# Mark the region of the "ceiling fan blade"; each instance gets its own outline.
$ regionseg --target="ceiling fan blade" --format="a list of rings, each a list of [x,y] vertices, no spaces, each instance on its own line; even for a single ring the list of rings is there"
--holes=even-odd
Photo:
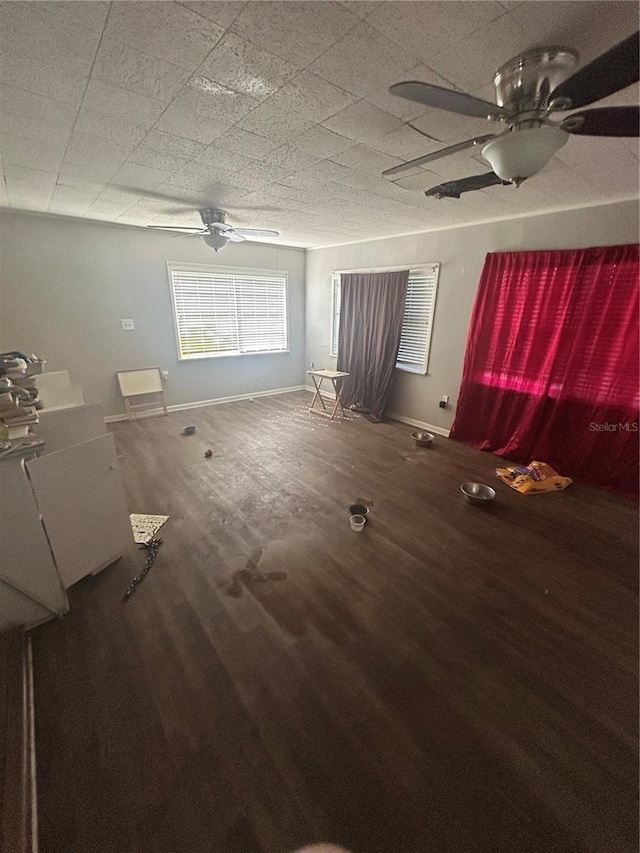
[[[148,224],[145,227],[155,230],[163,231],[180,232],[183,236],[194,235],[198,235],[206,232],[199,228],[183,226],[164,226]]]
[[[244,237],[279,237],[281,233],[275,230],[261,229],[234,228],[234,232]]]
[[[627,106],[625,107],[615,107],[587,110],[570,115],[561,123],[561,127],[569,133],[579,135],[618,137],[640,137],[640,106]]]
[[[638,31],[578,71],[562,83],[552,93],[549,99],[566,98],[570,101],[569,109],[585,106],[600,100],[639,81],[639,33]]]
[[[510,185],[510,182],[504,181],[493,172],[490,172],[485,174],[473,176],[444,183],[431,188],[424,193],[428,197],[434,197],[438,199],[447,198],[454,198],[459,199],[462,193],[477,190],[496,185]]]
[[[440,158],[451,155],[475,146],[483,144],[496,136],[493,134],[477,137],[439,150],[383,171],[382,177],[391,177]]]
[[[214,228],[222,232],[225,232],[233,228],[232,226],[224,222],[213,221],[209,223],[210,227]]]
[[[244,242],[246,238],[235,230],[231,228],[229,231],[224,232],[224,236],[228,238],[231,242]]]
[[[405,81],[392,85],[389,89],[389,93],[428,106],[478,118],[487,118],[491,116],[508,116],[508,112],[498,105],[479,99],[467,94],[418,81]]]

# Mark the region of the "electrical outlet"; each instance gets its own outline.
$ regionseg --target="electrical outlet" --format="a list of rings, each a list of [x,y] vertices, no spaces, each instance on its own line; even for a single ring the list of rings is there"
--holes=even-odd
[[[161,374],[162,382],[164,383],[168,381],[169,377],[169,372],[165,370],[161,370]]]
[[[439,407],[443,409],[447,407],[449,400],[449,396],[447,395],[442,395],[442,396],[439,402]]]
[[[135,325],[133,319],[121,319],[121,325],[123,331],[131,331],[135,330]]]

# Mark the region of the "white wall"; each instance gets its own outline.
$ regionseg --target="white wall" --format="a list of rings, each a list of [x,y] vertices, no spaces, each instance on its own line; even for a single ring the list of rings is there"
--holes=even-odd
[[[2,284],[0,349],[18,349],[47,359],[47,370],[69,369],[73,381],[83,386],[86,402],[101,402],[108,415],[124,411],[115,378],[115,371],[153,366],[170,371],[165,393],[169,405],[219,398],[299,385],[303,383],[304,339],[304,250],[251,243],[231,244],[217,255],[197,238],[174,239],[160,232],[61,217],[22,213],[0,214],[0,277]],[[287,271],[289,275],[289,353],[244,356],[178,361],[166,264],[168,260]],[[135,332],[123,332],[120,318],[134,318]]]
[[[489,252],[573,248],[638,242],[638,206],[636,202],[622,202],[614,204],[462,227],[421,234],[309,251],[307,255],[307,293],[306,306],[307,324],[306,366],[335,368],[336,359],[330,355],[331,303],[330,271],[391,266],[414,267],[426,262],[440,262],[441,268],[431,344],[429,375],[423,376],[397,371],[389,410],[404,417],[448,429],[453,421],[458,395],[470,316],[485,256]],[[444,393],[450,396],[448,409],[438,409],[438,401]]]

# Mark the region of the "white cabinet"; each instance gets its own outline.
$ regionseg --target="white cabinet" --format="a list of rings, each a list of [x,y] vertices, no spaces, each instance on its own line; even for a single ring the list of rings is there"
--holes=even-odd
[[[26,463],[26,468],[64,587],[69,587],[88,574],[98,572],[118,559],[133,540],[122,476],[119,468],[113,435],[106,434],[89,441],[38,457]]]
[[[0,630],[19,624],[31,626],[68,611],[66,589],[88,574],[96,573],[117,560],[133,541],[125,492],[113,437],[105,431],[104,420],[99,406],[80,406],[56,411],[43,412],[38,430],[46,443],[44,447],[0,459]]]

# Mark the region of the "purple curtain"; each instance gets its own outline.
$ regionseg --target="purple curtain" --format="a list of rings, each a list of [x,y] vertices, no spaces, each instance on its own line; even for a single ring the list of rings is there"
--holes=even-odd
[[[374,422],[381,421],[390,394],[400,341],[409,271],[397,272],[341,275],[341,297],[339,331],[339,344],[337,369],[351,374],[343,382],[341,395],[343,404],[366,415]]]

